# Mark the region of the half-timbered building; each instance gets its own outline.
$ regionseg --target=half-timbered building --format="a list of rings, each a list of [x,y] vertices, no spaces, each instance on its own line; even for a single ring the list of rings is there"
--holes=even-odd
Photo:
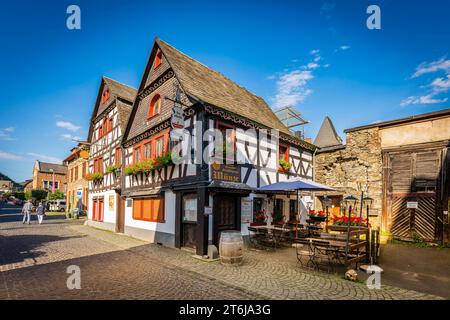
[[[279,194],[274,201],[268,201],[267,195],[255,194],[254,190],[260,186],[297,177],[312,179],[314,146],[296,137],[277,117],[265,101],[212,69],[189,57],[163,41],[156,39],[150,54],[123,139],[125,175],[122,180],[122,195],[126,200],[123,222],[125,233],[169,246],[195,248],[198,255],[205,255],[209,244],[218,244],[220,233],[225,230],[240,230],[245,234],[249,223],[253,221],[255,212],[265,207],[270,211],[278,211],[287,219],[296,214],[296,200]],[[174,110],[181,107],[185,135],[181,141],[174,138]],[[216,148],[215,135],[211,133],[214,129],[224,134],[225,142],[221,148]],[[175,145],[182,148],[182,153],[176,155],[184,157],[181,163],[173,161]],[[172,151],[172,162],[165,161],[167,153]],[[280,168],[280,158],[291,165]],[[232,150],[230,158],[228,153],[222,154],[224,150]]]
[[[89,181],[89,199],[88,222],[91,225],[119,232],[124,231],[118,228],[121,224],[117,219],[123,216],[117,213],[122,210],[123,206],[120,195],[120,182],[122,162],[122,153],[121,144],[123,133],[126,127],[136,93],[135,89],[103,76],[91,118],[88,140],[90,145],[89,164],[89,172],[86,177]]]

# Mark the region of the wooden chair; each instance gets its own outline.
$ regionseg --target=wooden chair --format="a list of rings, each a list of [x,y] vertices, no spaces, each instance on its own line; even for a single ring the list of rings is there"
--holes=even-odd
[[[301,264],[302,267],[307,266],[305,267],[314,268],[314,259],[313,261],[314,253],[314,249],[311,245],[311,242],[304,240],[299,240],[295,239],[294,242],[293,246],[295,246],[296,250],[296,252],[297,262]],[[306,265],[305,265],[303,261],[304,257],[308,259]]]

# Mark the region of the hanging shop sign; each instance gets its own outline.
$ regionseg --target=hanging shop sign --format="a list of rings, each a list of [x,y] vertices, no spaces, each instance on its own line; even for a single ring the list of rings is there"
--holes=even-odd
[[[175,105],[172,110],[171,125],[172,128],[175,129],[183,129],[184,127],[184,113],[182,107],[180,106]]]

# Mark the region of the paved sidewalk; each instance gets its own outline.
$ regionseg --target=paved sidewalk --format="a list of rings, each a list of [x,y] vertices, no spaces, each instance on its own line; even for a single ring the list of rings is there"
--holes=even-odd
[[[363,283],[355,283],[344,280],[338,276],[312,272],[301,268],[295,263],[278,259],[270,252],[259,252],[246,250],[243,266],[237,267],[224,266],[217,262],[204,262],[194,258],[190,252],[153,245],[139,240],[60,219],[46,220],[43,225],[24,225],[10,215],[6,221],[0,216],[0,299],[223,299],[227,300],[246,299],[435,299],[439,297],[408,290],[385,286],[380,290],[369,290]],[[68,290],[66,284],[67,277],[66,268],[71,265],[76,265],[81,267],[82,290]]]
[[[192,254],[185,251],[163,247],[156,245],[133,246],[127,249],[135,254],[157,260],[161,263],[200,274],[213,280],[217,280],[235,288],[239,288],[256,296],[260,296],[270,299],[311,299],[315,300],[332,299],[343,299],[347,300],[362,299],[440,299],[440,297],[394,287],[384,286],[379,290],[369,290],[365,284],[346,281],[338,276],[314,272],[300,268],[297,264],[272,259],[270,252],[266,252],[250,250],[245,251],[244,263],[239,267],[224,266],[217,262],[205,262],[192,258]],[[73,226],[72,229],[89,236],[102,239],[120,246],[126,237],[83,226]],[[131,241],[129,237],[127,241]]]

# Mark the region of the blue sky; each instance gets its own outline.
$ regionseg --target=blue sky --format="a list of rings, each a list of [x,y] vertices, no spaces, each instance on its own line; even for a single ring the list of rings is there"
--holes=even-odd
[[[416,114],[449,108],[450,66],[449,2],[439,0],[417,1],[346,0],[300,1],[134,1],[104,0],[91,1],[20,0],[3,2],[0,14],[0,34],[2,41],[0,52],[0,171],[18,181],[30,178],[34,160],[53,161],[64,159],[75,144],[71,137],[86,138],[89,119],[95,100],[101,76],[105,75],[132,86],[138,86],[153,40],[157,36],[189,55],[220,72],[263,98],[274,108],[292,102],[310,123],[306,128],[306,135],[314,138],[325,115],[330,115],[340,135],[345,128]],[[66,9],[72,3],[81,7],[81,30],[66,29]],[[376,3],[381,9],[381,30],[370,30],[366,28],[367,6]]]

